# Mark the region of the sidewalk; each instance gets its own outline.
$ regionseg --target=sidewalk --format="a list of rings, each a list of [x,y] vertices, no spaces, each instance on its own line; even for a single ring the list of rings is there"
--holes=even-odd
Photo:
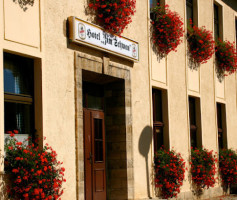
[[[228,196],[222,196],[208,199],[205,200],[237,200],[237,195],[230,195]]]

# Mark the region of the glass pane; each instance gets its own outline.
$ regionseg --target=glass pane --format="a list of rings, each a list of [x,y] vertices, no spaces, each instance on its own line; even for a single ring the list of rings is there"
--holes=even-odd
[[[34,86],[33,82],[34,78],[33,67],[34,63],[32,59],[27,58],[19,56],[6,53],[4,53],[4,92],[29,95],[33,96],[33,90]]]
[[[164,144],[163,135],[163,127],[154,127],[154,143],[155,151],[156,151],[161,148]]]
[[[216,40],[220,37],[219,24],[219,15],[218,6],[214,4],[214,32],[215,40]]]
[[[219,149],[223,149],[223,133],[222,132],[218,132],[218,141]]]
[[[95,162],[98,161],[103,161],[103,130],[102,123],[103,123],[102,119],[94,119],[94,134],[95,148],[94,152],[95,156]]]
[[[160,0],[150,0],[150,9],[154,8],[157,4],[158,2],[160,5]]]
[[[5,128],[5,133],[7,133],[7,131],[18,130],[19,132],[19,134],[27,134],[32,135],[34,130],[33,129],[34,125],[33,127],[33,106],[28,104],[21,104],[15,103],[5,102],[5,107],[4,105],[5,110],[4,114]]]
[[[191,147],[196,148],[197,148],[197,139],[196,130],[190,130],[191,136]]]
[[[103,141],[103,134],[102,130],[103,132],[102,125],[102,119],[94,119],[94,123],[95,133],[95,139],[102,139]]]
[[[159,90],[153,90],[153,107],[154,119],[152,120],[157,121],[163,122],[161,121],[163,121],[162,112],[162,92]]]
[[[219,24],[215,22],[214,25],[214,32],[215,40],[217,41],[220,36],[219,31]]]
[[[221,108],[221,104],[217,104],[217,116],[218,128],[221,128],[222,130],[222,115]]]
[[[190,121],[190,125],[196,125],[196,114],[195,103],[195,99],[193,98],[189,98],[189,111]]]
[[[190,26],[190,19],[191,19],[193,23],[193,6],[192,1],[190,2],[187,1],[186,4],[186,10],[187,14],[186,12],[187,22],[187,26]]]
[[[83,82],[83,106],[86,108],[101,110],[103,110],[103,104],[104,90],[103,86],[96,84],[87,82]]]
[[[102,110],[103,108],[103,101],[102,97],[99,97],[91,95],[88,94],[87,99],[87,106],[88,108]]]
[[[153,11],[152,13],[152,9],[159,3],[159,6],[161,4],[160,0],[150,0],[150,19],[155,20],[156,15]]]
[[[103,161],[103,141],[95,141],[95,162],[99,162]]]
[[[214,4],[214,20],[216,21],[220,20],[219,19],[218,6]]]

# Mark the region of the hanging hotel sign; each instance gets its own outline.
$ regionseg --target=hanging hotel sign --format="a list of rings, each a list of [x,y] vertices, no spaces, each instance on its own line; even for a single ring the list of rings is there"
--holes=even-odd
[[[98,26],[89,23],[79,19],[75,17],[69,17],[69,38],[72,42],[81,44],[85,45],[104,51],[120,56],[125,57],[128,59],[138,61],[139,59],[139,44],[136,42],[126,38],[108,33]]]

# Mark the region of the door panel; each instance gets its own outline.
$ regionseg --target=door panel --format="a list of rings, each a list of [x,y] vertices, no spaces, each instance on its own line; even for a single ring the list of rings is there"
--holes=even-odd
[[[86,200],[92,200],[92,161],[92,152],[91,141],[92,143],[91,136],[91,127],[90,123],[91,119],[90,115],[90,111],[86,109],[84,109],[84,148],[84,161],[85,167],[84,165],[85,181],[85,190]]]
[[[85,176],[86,200],[106,200],[106,180],[105,159],[105,133],[104,118],[104,114],[102,111],[98,111],[94,110],[84,109],[84,125],[85,151]]]
[[[105,188],[104,185],[105,187],[104,183],[105,179],[104,181],[104,169],[97,169],[93,172],[96,172],[94,173],[95,179],[95,191],[98,192],[103,192]]]

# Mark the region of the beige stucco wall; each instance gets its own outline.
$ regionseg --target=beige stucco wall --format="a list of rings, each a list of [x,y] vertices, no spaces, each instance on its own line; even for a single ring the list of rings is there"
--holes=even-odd
[[[216,101],[226,105],[227,125],[227,129],[228,147],[236,148],[236,133],[237,124],[235,123],[236,119],[236,80],[234,74],[225,78],[221,83],[216,77],[214,66],[214,55],[206,64],[202,64],[198,70],[191,70],[188,65],[186,51],[187,53],[187,43],[184,37],[184,42],[179,46],[176,53],[170,53],[165,60],[160,61],[156,61],[154,57],[156,57],[150,48],[151,87],[165,89],[168,91],[169,116],[169,122],[170,146],[181,153],[187,159],[190,153],[189,130],[188,95],[200,98],[202,133],[202,140],[203,146],[218,152],[217,130],[216,107]],[[223,30],[223,34],[224,38],[232,42],[235,41],[235,21],[236,11],[221,1],[216,2],[223,6],[223,19],[224,23]],[[213,22],[213,1],[198,0],[198,26],[204,26],[209,30],[213,31],[214,27]],[[184,20],[184,25],[186,26],[185,6],[185,1],[178,1],[166,0],[167,4],[170,4],[170,9],[179,13]],[[166,62],[168,74],[167,75],[168,79],[167,84],[160,84],[159,81],[165,79],[164,74],[160,73],[159,74],[154,70],[154,66],[161,69],[163,68],[162,62]],[[186,175],[186,180],[182,192],[190,190],[190,185]]]
[[[140,43],[140,61],[133,64],[129,61],[110,55],[113,60],[131,67],[132,106],[133,140],[134,199],[142,199],[147,198],[149,194],[154,197],[151,174],[152,170],[153,146],[151,140],[139,147],[141,134],[149,134],[152,126],[152,112],[151,91],[152,87],[159,88],[167,90],[168,96],[169,136],[170,147],[181,153],[187,161],[190,151],[189,130],[188,95],[199,97],[201,101],[201,117],[203,145],[207,148],[217,151],[217,135],[216,102],[226,103],[228,146],[237,148],[237,139],[236,132],[237,128],[236,97],[237,90],[236,85],[237,80],[234,74],[226,78],[220,85],[216,80],[213,57],[197,71],[192,71],[188,69],[186,54],[187,49],[185,38],[183,38],[183,43],[178,47],[177,52],[172,52],[164,59],[158,60],[151,48],[149,34],[149,2],[144,0],[137,0],[137,11],[132,22],[122,35]],[[47,136],[47,142],[57,151],[59,160],[63,161],[66,169],[65,177],[67,181],[64,185],[65,191],[62,199],[69,200],[75,200],[76,196],[75,115],[74,72],[74,51],[87,53],[98,56],[104,55],[100,52],[86,47],[70,44],[67,38],[66,20],[71,15],[90,22],[89,17],[84,13],[87,0],[53,1],[44,1],[36,0],[34,6],[25,11],[20,8],[18,4],[8,0],[0,0],[0,14],[5,17],[0,18],[0,48],[1,52],[5,51],[41,59],[42,65],[42,100],[43,136]],[[213,30],[213,1],[199,0],[198,8],[199,16],[199,26],[206,26],[208,30]],[[235,41],[234,17],[237,13],[225,4],[221,2],[224,12],[224,39]],[[185,0],[167,0],[166,2],[170,5],[170,9],[175,10],[185,21]],[[3,81],[0,81],[0,133],[4,132],[4,109]],[[181,192],[190,192],[190,184],[187,176]],[[3,148],[3,134],[0,134],[0,147]],[[3,68],[0,68],[0,80],[3,80]],[[144,156],[145,147],[150,151]],[[0,62],[3,63],[2,53],[0,53]],[[147,184],[148,178],[151,183]]]
[[[12,41],[22,44],[37,48],[40,46],[40,21],[41,23],[40,16],[40,9],[39,0],[34,1],[34,6],[30,6],[27,10],[23,11],[24,8],[20,10],[18,3],[13,4],[13,2],[11,1],[4,0],[3,4],[4,6],[4,17],[3,15],[4,23],[4,36],[5,40]],[[12,16],[12,13],[14,13],[15,17]],[[24,29],[24,31],[21,30]]]

